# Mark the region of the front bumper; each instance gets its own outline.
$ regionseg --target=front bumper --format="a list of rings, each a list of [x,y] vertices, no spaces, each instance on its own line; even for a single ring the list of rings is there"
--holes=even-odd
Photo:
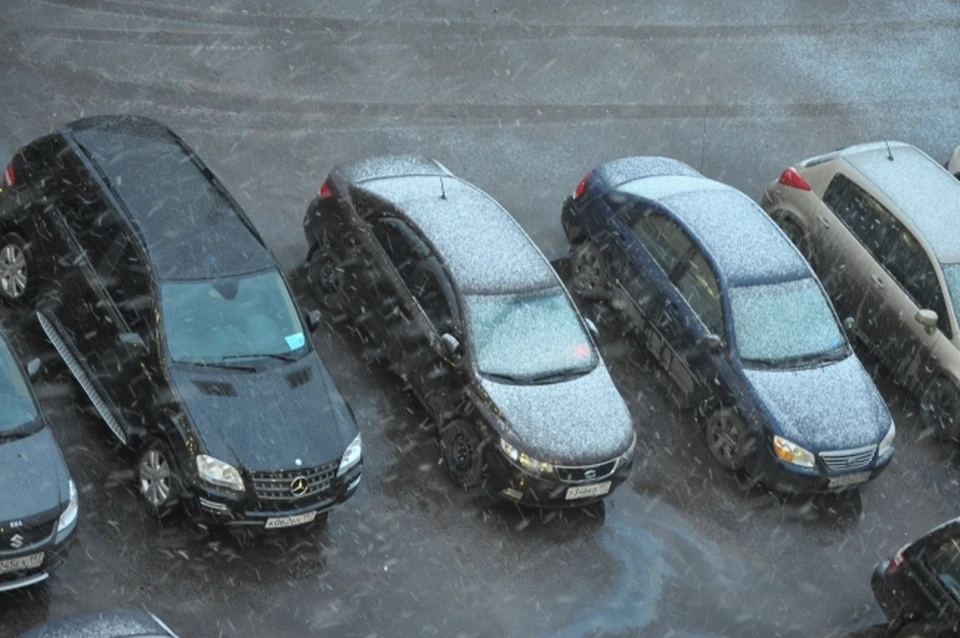
[[[21,558],[43,553],[43,561],[38,567],[0,574],[0,592],[9,591],[26,587],[43,582],[57,569],[65,562],[77,528],[76,519],[70,527],[58,533],[54,522],[52,534],[41,541],[20,548],[16,550],[0,552],[0,561]]]
[[[188,517],[194,522],[203,525],[225,526],[230,529],[247,532],[270,531],[266,526],[268,520],[300,516],[312,513],[319,515],[347,501],[357,490],[362,478],[362,461],[343,476],[333,479],[327,488],[307,497],[264,501],[257,499],[248,485],[247,493],[239,494],[202,484],[194,485],[191,494],[184,499],[183,505]],[[287,527],[280,527],[279,532]]]
[[[786,463],[777,457],[768,442],[763,451],[757,454],[754,466],[748,469],[749,474],[771,490],[792,494],[826,494],[855,490],[879,476],[889,464],[893,457],[893,452],[883,458],[875,459],[867,466],[849,471],[828,471],[819,466],[811,468],[801,467]]]
[[[498,450],[488,448],[484,486],[488,493],[492,496],[512,502],[536,507],[552,509],[582,507],[603,500],[628,478],[634,458],[618,464],[613,473],[594,481],[573,483],[561,481],[554,475],[538,475],[530,473],[516,466]],[[609,489],[602,494],[577,498],[568,498],[570,488],[584,488],[588,491],[609,482]]]

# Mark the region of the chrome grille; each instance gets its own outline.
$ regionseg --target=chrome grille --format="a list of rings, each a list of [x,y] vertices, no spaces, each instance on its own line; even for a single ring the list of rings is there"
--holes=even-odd
[[[50,537],[56,524],[58,519],[53,520],[37,525],[14,528],[4,528],[0,533],[0,552],[7,551],[15,551],[21,548],[41,542]]]
[[[876,446],[871,445],[861,448],[849,450],[822,452],[819,455],[825,466],[828,470],[841,472],[860,469],[868,466],[874,458],[876,451]]]
[[[593,465],[583,466],[557,466],[556,469],[557,476],[561,481],[569,483],[583,483],[601,480],[610,476],[615,471],[617,464],[617,459]]]
[[[339,460],[321,466],[299,470],[272,472],[250,472],[250,476],[257,499],[270,501],[303,499],[328,490],[332,481],[336,476],[339,465]],[[296,493],[292,490],[294,481],[302,478],[307,484],[306,492]]]

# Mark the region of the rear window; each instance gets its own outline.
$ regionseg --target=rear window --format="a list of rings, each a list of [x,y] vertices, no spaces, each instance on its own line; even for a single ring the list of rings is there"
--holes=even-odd
[[[927,551],[925,555],[925,563],[939,583],[956,598],[960,600],[960,539],[952,538],[939,545]]]

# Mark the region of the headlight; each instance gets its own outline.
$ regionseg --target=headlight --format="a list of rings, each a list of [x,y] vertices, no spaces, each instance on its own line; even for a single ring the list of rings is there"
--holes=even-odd
[[[878,457],[883,457],[889,454],[893,451],[893,444],[896,432],[895,424],[892,421],[887,433],[878,445]]]
[[[57,532],[61,532],[71,526],[77,519],[79,505],[78,498],[78,493],[74,482],[71,478],[69,481],[69,504],[60,516],[57,528]]]
[[[238,470],[232,466],[211,456],[205,455],[197,455],[196,460],[198,473],[201,478],[212,485],[229,489],[240,492],[245,491],[243,480]]]
[[[777,456],[785,462],[804,467],[815,467],[815,458],[813,454],[807,450],[779,436],[774,436],[773,442],[774,450]]]
[[[348,445],[341,459],[338,471],[338,477],[344,474],[361,460],[362,454],[362,446],[361,435],[358,433],[354,440]]]
[[[634,454],[637,442],[637,436],[635,433],[632,442],[630,446],[620,457],[621,462],[625,462],[630,460]]]
[[[500,438],[500,447],[504,454],[523,468],[531,472],[538,473],[553,473],[555,468],[553,464],[535,459],[519,451],[505,440],[506,439]]]

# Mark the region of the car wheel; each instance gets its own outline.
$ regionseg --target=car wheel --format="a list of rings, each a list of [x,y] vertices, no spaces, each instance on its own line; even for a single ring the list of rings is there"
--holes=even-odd
[[[143,445],[136,461],[136,474],[138,486],[138,492],[146,510],[154,517],[161,519],[172,513],[179,500],[179,491],[177,471],[173,455],[168,446],[156,439],[148,439]]]
[[[20,306],[26,303],[32,294],[34,286],[32,281],[33,265],[29,247],[24,239],[18,234],[14,232],[8,232],[0,240],[0,295],[8,304]]]
[[[932,432],[934,437],[943,440],[960,441],[960,392],[950,380],[939,375],[930,384],[922,395],[920,400],[921,420],[925,428]]]
[[[443,428],[440,438],[440,451],[444,467],[453,482],[461,488],[466,489],[475,487],[481,483],[483,464],[481,445],[481,440],[476,427],[466,421],[459,419],[451,422]]]
[[[726,407],[714,411],[707,420],[705,427],[706,444],[711,455],[721,467],[730,470],[739,470],[745,467],[748,450],[748,436],[746,424],[740,415],[731,408]]]
[[[307,274],[308,280],[320,304],[327,309],[338,308],[342,305],[342,273],[336,261],[330,254],[326,246],[318,243],[311,248],[308,255]]]
[[[595,301],[605,299],[608,295],[608,275],[604,257],[601,250],[594,242],[588,240],[576,245],[572,252],[570,261],[571,275],[571,289],[579,296],[586,300]]]
[[[778,216],[777,213],[774,213],[780,227],[789,239],[808,260],[812,258],[810,247],[809,239],[799,224],[782,214]]]

